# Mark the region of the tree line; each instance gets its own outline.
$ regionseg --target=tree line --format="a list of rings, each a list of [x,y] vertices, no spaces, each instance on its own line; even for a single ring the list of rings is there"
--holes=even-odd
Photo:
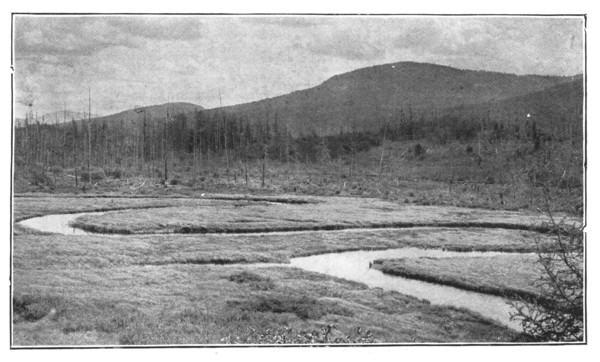
[[[136,119],[116,121],[85,119],[46,123],[29,113],[22,124],[15,127],[15,163],[17,167],[35,167],[47,171],[53,168],[74,169],[76,182],[81,175],[87,182],[93,177],[90,167],[103,169],[108,172],[126,170],[131,173],[167,180],[172,163],[187,164],[196,175],[202,171],[207,161],[221,163],[228,170],[232,167],[259,160],[264,166],[267,161],[277,161],[283,163],[317,163],[343,157],[349,158],[352,163],[356,154],[381,145],[387,141],[404,141],[425,140],[439,144],[455,141],[479,143],[491,143],[512,140],[531,143],[537,151],[547,142],[582,142],[580,116],[552,121],[524,117],[510,120],[488,115],[468,115],[455,112],[433,113],[400,110],[387,117],[381,117],[370,122],[361,122],[358,127],[355,120],[341,129],[338,134],[321,135],[315,130],[307,134],[294,135],[290,124],[276,114],[267,114],[262,121],[250,120],[242,115],[206,110],[191,113],[170,115],[168,110],[162,119],[148,117],[142,107]]]

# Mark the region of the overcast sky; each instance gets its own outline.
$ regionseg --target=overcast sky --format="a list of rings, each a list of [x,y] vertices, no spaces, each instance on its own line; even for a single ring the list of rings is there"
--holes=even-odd
[[[224,105],[231,105],[275,96],[317,85],[334,75],[371,65],[403,61],[431,62],[466,69],[488,70],[524,74],[575,75],[583,72],[582,18],[474,17],[404,17],[246,16],[86,16],[70,17],[14,16],[15,115],[22,118],[30,105],[41,114],[62,109],[65,101],[69,110],[80,111],[87,108],[88,85],[92,91],[92,113],[107,115],[139,105],[149,105],[175,101],[191,102],[210,108],[219,106],[219,91]]]

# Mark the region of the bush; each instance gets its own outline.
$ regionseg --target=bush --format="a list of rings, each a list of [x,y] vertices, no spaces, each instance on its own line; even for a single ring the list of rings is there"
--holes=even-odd
[[[425,149],[419,144],[421,143],[418,143],[413,146],[413,154],[416,156],[421,156],[425,154]]]
[[[106,176],[111,177],[115,179],[120,179],[124,176],[124,172],[122,169],[118,168],[113,168],[115,169],[107,169],[104,171],[106,175]]]
[[[91,177],[91,181],[99,181],[103,180],[106,176],[104,170],[100,169],[95,169],[97,170],[92,170],[89,172],[86,170],[81,173],[81,180],[85,182],[89,182]]]
[[[13,311],[15,315],[25,320],[26,321],[33,322],[43,318],[50,313],[50,311],[54,308],[56,303],[52,300],[48,298],[35,297],[30,295],[17,295],[13,297]]]
[[[33,168],[30,170],[29,177],[29,181],[30,181],[32,185],[39,186],[47,186],[54,187],[54,183],[53,179],[44,172],[43,169],[37,168]]]
[[[494,184],[495,182],[495,180],[493,176],[488,176],[489,177],[486,177],[484,182],[486,183],[484,184]]]
[[[51,172],[55,175],[58,175],[63,173],[64,171],[62,167],[58,166],[53,166],[48,170]]]
[[[511,314],[511,319],[521,320],[524,333],[524,340],[529,341],[548,342],[583,341],[584,329],[583,313],[584,309],[583,288],[584,262],[583,247],[583,232],[581,227],[563,224],[564,222],[557,223],[551,218],[550,230],[554,240],[549,248],[543,247],[540,241],[536,240],[538,247],[538,263],[544,273],[537,283],[540,293],[540,297],[538,301],[521,300],[512,304],[516,311]]]
[[[322,326],[318,329],[307,330],[295,329],[288,327],[281,327],[269,328],[261,330],[252,330],[244,334],[241,338],[237,336],[231,336],[221,339],[221,343],[267,344],[324,344],[347,343],[357,344],[372,343],[376,342],[370,330],[363,331],[360,327],[354,329],[353,333],[346,333],[337,329],[335,325],[329,324]]]

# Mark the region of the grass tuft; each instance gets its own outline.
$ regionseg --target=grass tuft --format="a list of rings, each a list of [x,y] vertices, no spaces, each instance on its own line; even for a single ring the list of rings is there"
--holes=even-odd
[[[271,295],[262,295],[253,299],[240,301],[241,300],[229,301],[228,304],[231,307],[237,308],[243,311],[260,312],[267,312],[279,314],[282,313],[289,313],[294,314],[299,318],[303,320],[311,319],[314,320],[319,319],[327,314],[332,314],[346,316],[353,316],[353,312],[347,308],[331,302],[323,302],[311,297],[305,296]]]
[[[235,273],[229,276],[229,280],[236,283],[241,284],[248,284],[249,287],[254,290],[272,290],[275,286],[274,282],[269,278],[251,272],[245,271],[241,271],[243,272]]]
[[[44,297],[29,295],[15,295],[13,298],[13,309],[15,321],[23,320],[25,321],[32,322],[37,321],[43,318],[56,308],[59,303],[55,298]]]

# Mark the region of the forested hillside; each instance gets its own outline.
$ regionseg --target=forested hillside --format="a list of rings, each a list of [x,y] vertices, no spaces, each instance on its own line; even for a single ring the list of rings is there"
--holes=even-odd
[[[497,101],[542,90],[561,83],[571,81],[577,77],[558,77],[531,75],[521,76],[503,73],[465,70],[425,63],[401,62],[360,69],[332,77],[316,87],[260,101],[222,108],[226,112],[241,115],[254,122],[260,122],[266,118],[279,119],[290,131],[294,136],[310,134],[315,132],[321,135],[328,135],[355,129],[372,131],[378,129],[389,117],[397,117],[400,112],[416,112],[427,115],[432,112],[454,107]]]
[[[287,171],[292,164],[296,169],[316,167],[327,173],[333,170],[341,177],[354,177],[358,174],[406,174],[407,167],[418,177],[451,183],[457,177],[477,183],[496,181],[538,185],[541,179],[570,189],[582,186],[583,134],[583,77],[518,76],[496,73],[465,71],[445,67],[412,63],[399,63],[360,70],[336,77],[315,88],[251,104],[207,110],[189,103],[175,103],[139,108],[96,119],[74,119],[64,124],[46,124],[33,118],[15,129],[15,172],[31,185],[45,187],[64,172],[75,187],[90,186],[106,177],[116,178],[140,176],[166,183],[183,178],[191,185],[202,183],[208,173],[218,179],[224,174],[227,183],[240,177],[249,185],[253,168],[258,168],[261,188],[267,184],[268,164],[283,165]],[[431,164],[415,168],[414,163],[424,161]],[[435,148],[440,158],[428,156]],[[261,112],[259,106],[270,106]]]

